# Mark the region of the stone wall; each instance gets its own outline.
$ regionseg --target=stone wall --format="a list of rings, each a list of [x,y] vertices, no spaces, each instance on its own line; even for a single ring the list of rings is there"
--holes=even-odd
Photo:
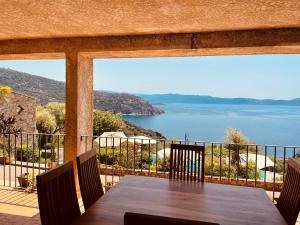
[[[37,101],[34,97],[19,93],[13,91],[11,93],[4,97],[0,97],[0,114],[4,113],[5,117],[10,117],[15,116],[16,120],[15,127],[17,128],[21,128],[23,133],[35,133],[36,131],[36,113]]]

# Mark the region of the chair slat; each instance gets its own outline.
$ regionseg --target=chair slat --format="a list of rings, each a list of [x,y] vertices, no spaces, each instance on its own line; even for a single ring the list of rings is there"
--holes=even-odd
[[[204,167],[205,147],[203,146],[191,145],[175,144],[171,144],[170,164],[169,179],[177,179],[190,181],[194,181],[194,182],[198,181],[204,182]]]
[[[69,161],[61,165],[37,176],[37,184],[38,198],[40,213],[41,221],[42,225],[69,225],[74,221],[81,215],[77,197],[74,176],[73,162]]]
[[[126,212],[124,216],[124,225],[155,225],[204,225],[217,225],[219,224],[209,222],[190,220],[176,218],[166,217],[151,215],[136,213]]]
[[[92,150],[78,156],[77,159],[78,174],[81,193],[82,198],[85,209],[87,209],[104,194],[101,181],[99,172],[97,164],[96,151]]]
[[[300,208],[300,162],[295,159],[290,158],[288,162],[288,167],[285,181],[284,186],[276,205],[278,209],[289,225],[293,225],[296,223],[298,216]]]

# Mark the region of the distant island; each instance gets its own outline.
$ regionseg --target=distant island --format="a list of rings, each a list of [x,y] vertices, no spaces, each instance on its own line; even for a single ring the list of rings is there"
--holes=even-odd
[[[262,105],[277,105],[296,106],[300,106],[300,98],[289,100],[262,99],[262,100],[258,99],[246,98],[225,98],[215,97],[204,95],[192,95],[172,94],[135,94],[153,104],[158,105],[169,103],[179,103],[202,104],[229,104]]]
[[[50,102],[65,102],[65,83],[51,79],[49,79],[39,76],[17,71],[10,69],[0,68],[0,84],[9,86],[14,90],[18,92],[24,93],[35,97],[38,99],[40,104],[44,105]],[[110,111],[114,113],[118,113],[132,115],[154,115],[163,113],[164,112],[160,109],[151,105],[151,104],[140,97],[134,95],[123,93],[116,93],[100,91],[94,91],[94,108],[106,111]]]

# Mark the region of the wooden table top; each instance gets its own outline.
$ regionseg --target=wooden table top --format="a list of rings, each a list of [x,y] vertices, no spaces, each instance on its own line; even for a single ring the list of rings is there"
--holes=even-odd
[[[218,223],[222,225],[268,225],[286,225],[285,221],[277,209],[268,197],[263,189],[207,183],[191,183],[166,179],[150,177],[125,176],[116,186],[112,188],[80,217],[74,224],[96,225],[124,225],[124,212],[133,212],[188,219]]]

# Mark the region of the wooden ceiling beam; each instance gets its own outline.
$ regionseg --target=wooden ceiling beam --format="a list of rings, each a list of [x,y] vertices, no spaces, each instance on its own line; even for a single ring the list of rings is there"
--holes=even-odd
[[[286,54],[299,53],[300,41],[300,28],[286,28],[284,29],[252,30],[238,31],[207,32],[203,33],[168,34],[128,36],[99,37],[65,38],[13,40],[0,41],[0,59],[5,59],[6,55],[8,59],[21,58],[52,58],[59,58],[71,52],[78,52],[94,58],[113,57],[118,57],[119,54],[124,57],[131,57],[132,54],[135,57],[182,56],[205,55],[260,54]]]

